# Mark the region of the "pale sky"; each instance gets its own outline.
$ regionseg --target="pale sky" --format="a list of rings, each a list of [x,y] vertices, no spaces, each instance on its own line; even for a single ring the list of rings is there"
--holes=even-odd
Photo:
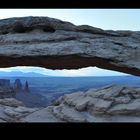
[[[12,17],[34,16],[46,16],[60,19],[61,20],[67,21],[71,22],[76,25],[88,24],[89,25],[107,30],[127,30],[140,31],[140,9],[0,9],[0,19],[2,19]],[[26,72],[30,72],[32,71],[49,75],[60,76],[109,76],[122,75],[126,75],[123,73],[115,72],[107,70],[98,69],[97,67],[90,67],[77,70],[55,70],[55,71],[37,67],[17,67],[13,68],[5,69],[0,69],[0,71],[7,71],[18,70]]]
[[[61,70],[52,70],[44,68],[38,67],[25,67],[21,66],[23,67],[17,66],[19,67],[4,68],[0,68],[0,71],[4,71],[8,72],[13,71],[19,71],[19,70],[25,73],[28,72],[33,72],[40,73],[45,75],[54,76],[67,76],[65,77],[70,76],[70,77],[73,76],[116,76],[127,75],[127,74],[114,71],[104,70],[106,69],[100,69],[96,67],[90,67],[84,68],[77,70],[65,70],[67,69]]]

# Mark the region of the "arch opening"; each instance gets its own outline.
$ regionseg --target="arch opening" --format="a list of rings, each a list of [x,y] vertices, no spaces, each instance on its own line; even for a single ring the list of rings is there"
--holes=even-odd
[[[92,88],[100,88],[105,86],[114,84],[115,85],[121,85],[133,87],[140,87],[140,77],[135,76],[124,73],[117,72],[104,69],[101,69],[97,67],[88,67],[80,69],[74,70],[76,69],[68,70],[69,69],[56,70],[48,69],[41,67],[17,66],[19,67],[4,68],[0,68],[0,81],[5,82],[14,92],[10,95],[13,97],[21,101],[28,107],[46,107],[51,104],[58,98],[66,94],[69,94],[80,91],[84,92]],[[9,97],[9,94],[5,95]]]
[[[100,57],[92,57],[92,58],[76,56],[75,55],[63,56],[34,56],[25,56],[21,57],[17,55],[18,56],[14,55],[10,57],[4,56],[0,56],[1,64],[0,62],[0,67],[2,68],[18,66],[31,66],[44,67],[44,68],[56,70],[56,69],[60,70],[65,69],[76,69],[88,67],[92,66],[93,67],[95,66],[102,69],[112,70],[120,72],[125,72],[123,73],[131,74],[136,76],[140,76],[140,72],[139,68],[133,67],[129,67],[123,64],[124,65],[117,65],[113,60],[98,58]]]

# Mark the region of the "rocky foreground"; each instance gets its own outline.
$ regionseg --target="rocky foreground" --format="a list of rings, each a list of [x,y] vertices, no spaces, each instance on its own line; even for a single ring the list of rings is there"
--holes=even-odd
[[[134,88],[122,86],[112,85],[110,85],[105,87],[97,89],[90,89],[86,92],[78,92],[70,94],[67,94],[57,99],[52,105],[42,109],[36,108],[28,108],[24,106],[21,102],[11,98],[1,99],[0,100],[0,121],[3,122],[140,122],[140,88]]]
[[[0,99],[0,122],[21,122],[21,120],[20,119],[30,114],[30,113],[34,113],[32,112],[39,110],[36,108],[29,108],[25,107],[23,103],[13,98],[3,98],[5,99]]]

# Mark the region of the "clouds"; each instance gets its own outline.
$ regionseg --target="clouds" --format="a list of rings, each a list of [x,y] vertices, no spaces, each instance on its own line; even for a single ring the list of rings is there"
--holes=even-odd
[[[95,67],[86,67],[88,68],[84,68],[77,70],[61,70],[63,71],[58,70],[55,72],[62,76],[114,76],[127,75],[127,74],[114,71],[113,71],[102,69]]]
[[[25,73],[29,72],[33,72],[40,73],[45,75],[54,76],[67,76],[71,77],[76,76],[114,76],[127,75],[127,74],[114,71],[113,71],[102,69],[95,67],[90,67],[74,70],[65,70],[67,69],[61,70],[54,70],[38,67],[31,67],[21,66],[17,66],[19,67],[4,68],[0,68],[0,71],[8,71],[6,72],[15,71],[20,71]]]

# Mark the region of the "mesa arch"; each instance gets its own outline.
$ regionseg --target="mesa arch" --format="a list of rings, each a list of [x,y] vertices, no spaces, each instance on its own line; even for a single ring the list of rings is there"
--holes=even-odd
[[[91,66],[95,66],[106,69],[118,71],[140,76],[140,31],[122,31],[104,30],[86,25],[77,26],[69,22],[62,21],[57,19],[46,17],[21,17],[19,18],[14,18],[4,19],[0,20],[0,67],[23,66],[39,66],[52,69],[74,69]]]

